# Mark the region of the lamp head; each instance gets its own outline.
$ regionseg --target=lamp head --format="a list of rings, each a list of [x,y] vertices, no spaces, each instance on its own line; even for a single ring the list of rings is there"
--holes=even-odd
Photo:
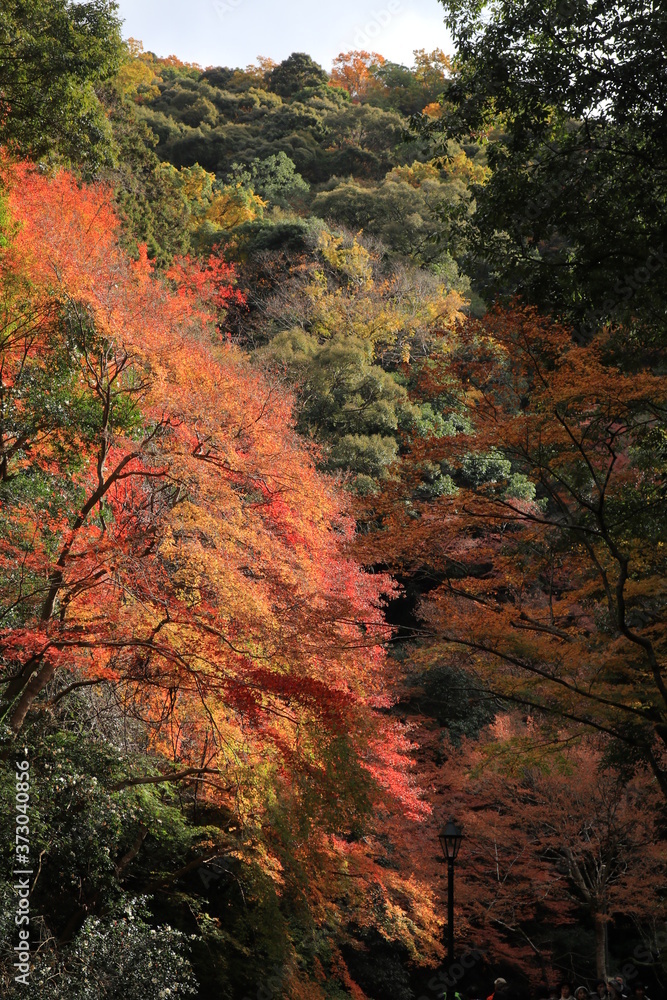
[[[450,819],[439,834],[439,839],[445,858],[449,861],[455,860],[459,852],[463,835],[462,831],[456,824],[453,819]]]

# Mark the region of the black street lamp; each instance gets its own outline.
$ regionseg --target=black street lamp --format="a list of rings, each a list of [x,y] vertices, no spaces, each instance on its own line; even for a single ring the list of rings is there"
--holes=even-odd
[[[458,855],[463,837],[462,831],[451,818],[439,835],[439,840],[445,857],[448,863],[448,963],[452,963],[454,959],[454,863]]]

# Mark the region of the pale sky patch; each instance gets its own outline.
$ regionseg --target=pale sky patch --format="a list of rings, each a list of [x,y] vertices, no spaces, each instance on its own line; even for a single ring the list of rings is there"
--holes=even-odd
[[[174,54],[183,60],[209,65],[245,66],[261,55],[280,61],[295,51],[307,52],[328,71],[335,56],[349,48],[363,48],[378,52],[390,60],[412,65],[412,50],[441,48],[451,55],[452,46],[443,23],[444,10],[437,0],[338,0],[334,3],[293,0],[280,4],[267,0],[119,0],[119,11],[124,20],[123,36],[141,40],[145,48],[161,56]]]

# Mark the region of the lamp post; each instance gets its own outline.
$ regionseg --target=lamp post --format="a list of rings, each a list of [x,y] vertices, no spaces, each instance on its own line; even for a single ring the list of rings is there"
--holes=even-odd
[[[462,831],[451,818],[439,835],[439,840],[445,857],[448,863],[448,963],[452,963],[454,959],[454,864],[458,854],[463,837]]]

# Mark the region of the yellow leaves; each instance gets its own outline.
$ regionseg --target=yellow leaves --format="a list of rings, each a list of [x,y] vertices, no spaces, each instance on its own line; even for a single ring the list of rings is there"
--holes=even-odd
[[[372,343],[376,354],[395,346],[401,361],[409,361],[414,339],[452,330],[463,317],[466,302],[458,292],[449,290],[443,285],[436,286],[427,296],[393,277],[386,278],[374,275],[372,255],[355,238],[351,246],[345,247],[343,239],[323,232],[320,242],[320,250],[327,263],[349,279],[347,283],[339,284],[321,268],[313,272],[304,293],[310,307],[310,330],[314,336],[325,339],[340,334]]]
[[[256,64],[248,64],[244,70],[245,75],[253,78],[256,82],[258,87],[264,86],[266,82],[266,77],[278,64],[272,59],[268,57],[258,56]],[[235,71],[235,75],[241,76],[240,71]]]
[[[215,182],[215,174],[208,172],[197,163],[191,167],[186,167],[174,171],[178,179],[178,183],[194,214],[200,215],[204,213],[209,205],[213,196],[213,186]]]
[[[416,161],[409,165],[397,166],[392,169],[387,176],[387,179],[405,182],[418,189],[425,180],[439,180],[440,172],[433,162],[423,163],[425,162]]]
[[[135,60],[123,64],[119,71],[116,79],[119,90],[125,96],[130,98],[136,103],[140,103],[154,99],[159,95],[158,78],[151,67],[141,60]]]
[[[473,162],[462,149],[453,155],[441,161],[432,161],[427,163],[416,161],[410,165],[396,166],[387,175],[387,180],[406,183],[415,188],[421,187],[425,182],[442,181],[447,182],[459,180],[469,184],[485,184],[492,173],[488,167]],[[427,106],[424,113],[428,113],[430,117],[436,116],[435,109],[443,110],[439,104]]]
[[[453,330],[457,324],[465,319],[465,312],[468,302],[459,292],[453,290],[445,291],[443,287],[439,298],[427,304],[433,323],[438,325],[438,330]]]
[[[356,236],[351,247],[344,247],[344,237],[335,237],[324,230],[320,236],[318,247],[326,261],[337,270],[353,281],[359,284],[366,284],[372,280],[372,258],[370,252],[360,245]]]
[[[205,219],[224,230],[230,230],[246,222],[252,221],[261,216],[268,203],[252,192],[239,185],[229,185],[214,194],[205,214]]]
[[[439,47],[430,52],[424,49],[417,49],[413,51],[414,59],[414,64],[413,71],[417,80],[426,81],[435,74],[439,76],[443,85],[450,76],[453,69],[451,58]]]
[[[262,632],[266,638],[274,631],[271,621],[273,612],[270,590],[271,579],[267,588],[267,560],[271,557],[258,525],[242,510],[242,496],[218,481],[215,495],[200,498],[198,502],[185,501],[177,506],[171,514],[169,528],[160,547],[160,556],[170,565],[170,576],[189,605],[204,599],[210,607],[217,609],[224,619],[246,623],[246,640],[255,642]]]
[[[121,94],[137,103],[142,103],[156,98],[159,94],[159,83],[161,79],[151,56],[143,53],[143,46],[141,42],[134,39],[129,39],[127,44],[130,58],[123,63],[118,72],[115,80],[117,87]]]
[[[459,179],[464,181],[468,184],[485,184],[491,175],[491,171],[488,167],[476,164],[466,155],[463,150],[445,161],[443,164],[443,171],[445,179],[450,180]]]
[[[423,114],[430,118],[438,120],[443,116],[443,105],[439,102],[432,102],[424,107],[422,113]]]
[[[262,216],[267,203],[251,191],[239,184],[217,187],[215,174],[208,172],[198,164],[191,167],[185,167],[177,170],[171,166],[170,170],[188,203],[192,218],[191,228],[196,228],[208,223],[221,230],[227,231]]]

